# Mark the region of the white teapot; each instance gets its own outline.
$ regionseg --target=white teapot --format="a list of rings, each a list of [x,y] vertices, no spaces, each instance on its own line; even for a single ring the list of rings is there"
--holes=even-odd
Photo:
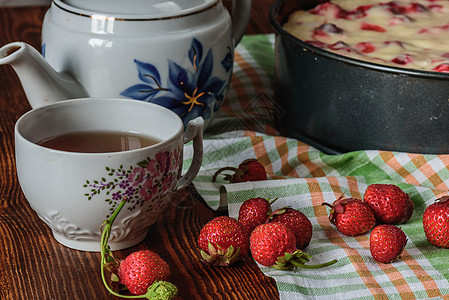
[[[54,0],[44,18],[42,32],[42,55],[32,47],[22,42],[14,42],[0,48],[0,64],[10,64],[18,74],[30,105],[34,108],[59,100],[87,97],[122,97],[160,104],[175,111],[183,120],[184,124],[198,116],[208,119],[220,107],[231,79],[235,47],[245,31],[250,16],[251,0],[233,1],[232,17],[220,0],[94,0]]]

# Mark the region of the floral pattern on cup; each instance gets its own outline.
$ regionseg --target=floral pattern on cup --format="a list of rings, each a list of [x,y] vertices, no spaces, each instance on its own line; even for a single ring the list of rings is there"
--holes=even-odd
[[[110,216],[120,201],[126,196],[129,200],[130,205],[127,209],[132,210],[145,204],[150,202],[146,210],[149,211],[161,205],[162,198],[173,189],[177,179],[180,175],[181,170],[182,156],[180,147],[170,151],[163,151],[158,153],[152,158],[148,157],[144,160],[137,163],[137,165],[126,168],[122,165],[117,168],[105,167],[106,175],[100,179],[86,180],[83,187],[90,190],[84,194],[88,200],[92,200],[97,195],[104,194],[108,197],[104,200],[110,205],[109,213],[106,217]]]
[[[165,85],[162,84],[160,74],[156,67],[152,64],[143,62],[135,59],[134,61],[137,67],[139,78],[142,82],[134,85],[121,92],[122,96],[128,97],[133,99],[155,103],[166,107],[177,113],[183,120],[185,126],[191,120],[201,115],[205,119],[210,118],[211,113],[219,109],[223,101],[225,92],[229,85],[229,80],[223,80],[213,76],[214,58],[211,48],[204,56],[202,43],[194,38],[188,51],[188,57],[192,68],[186,69],[173,61],[169,60],[169,75]],[[233,55],[230,48],[228,52],[221,61],[221,65],[224,69],[229,78],[232,71],[233,61]]]

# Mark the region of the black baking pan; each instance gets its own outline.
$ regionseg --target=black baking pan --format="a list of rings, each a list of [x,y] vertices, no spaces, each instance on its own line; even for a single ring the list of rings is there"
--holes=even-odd
[[[294,10],[311,8],[324,1],[275,0],[270,10],[270,20],[275,32],[275,87],[274,98],[281,108],[283,116],[276,121],[279,129],[282,134],[305,142],[327,153],[335,154],[358,150],[383,150],[431,154],[449,154],[449,74],[434,72],[399,68],[362,61],[332,53],[305,43],[283,29],[282,25]]]

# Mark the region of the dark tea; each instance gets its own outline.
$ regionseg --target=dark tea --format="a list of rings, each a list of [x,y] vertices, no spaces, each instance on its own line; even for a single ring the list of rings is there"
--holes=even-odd
[[[156,144],[160,141],[148,136],[137,133],[122,131],[89,131],[87,132],[75,132],[64,134],[58,136],[47,138],[37,143],[38,144],[51,149],[73,152],[88,153],[98,153],[117,152],[142,148]]]

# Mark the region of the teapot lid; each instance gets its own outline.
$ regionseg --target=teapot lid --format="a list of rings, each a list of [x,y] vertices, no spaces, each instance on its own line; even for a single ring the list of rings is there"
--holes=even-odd
[[[140,18],[160,18],[175,17],[200,11],[219,1],[217,0],[126,0],[128,1],[117,0],[52,0],[56,5],[66,10],[82,14],[101,14],[119,17],[139,19]]]

